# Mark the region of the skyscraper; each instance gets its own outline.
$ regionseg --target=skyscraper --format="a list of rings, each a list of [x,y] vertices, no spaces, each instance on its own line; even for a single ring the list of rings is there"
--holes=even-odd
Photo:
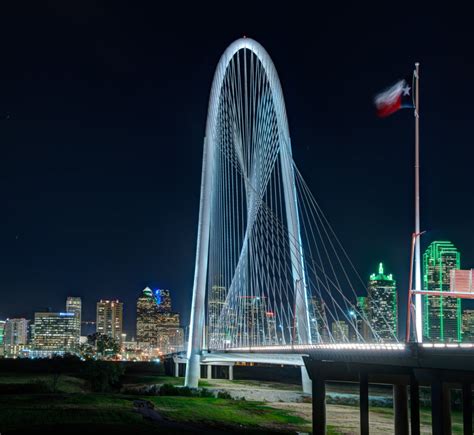
[[[266,334],[265,341],[266,345],[274,345],[279,344],[279,339],[277,334],[276,315],[273,311],[266,311],[265,313],[266,327]]]
[[[147,286],[142,292],[137,301],[137,342],[150,345],[156,344],[156,334],[157,312],[158,312],[152,290]]]
[[[4,355],[4,333],[5,325],[6,321],[2,320],[0,320],[0,357],[3,357]]]
[[[97,302],[96,315],[96,333],[107,335],[119,341],[121,341],[123,316],[123,303],[118,300],[101,300]]]
[[[368,323],[368,318],[369,320],[368,314],[367,299],[366,295],[357,297],[356,312],[355,311],[357,332],[358,332],[356,341],[370,341],[371,338],[370,333],[370,329]]]
[[[368,320],[372,329],[375,340],[388,341],[395,341],[398,337],[398,320],[397,301],[396,282],[393,278],[392,274],[386,275],[384,271],[383,263],[380,263],[378,273],[370,275],[368,284],[367,307]]]
[[[435,342],[461,342],[461,299],[445,296],[429,296],[423,296],[423,333],[425,340]],[[460,253],[452,243],[448,241],[434,241],[428,247],[423,256],[423,290],[445,292],[449,295],[451,270],[456,269],[460,269]]]
[[[22,318],[15,318],[13,319],[7,319],[5,324],[4,335],[4,343],[5,355],[11,357],[16,357],[19,353],[22,348],[27,345],[28,339],[28,326],[29,320]]]
[[[154,292],[154,296],[156,303],[156,305],[158,312],[163,312],[167,313],[171,312],[171,298],[170,291],[165,289],[156,289]]]
[[[265,298],[257,296],[238,296],[238,310],[236,319],[237,323],[237,342],[239,346],[254,346],[267,344],[266,323],[266,319]]]
[[[329,326],[326,313],[326,306],[324,301],[318,296],[312,296],[309,298],[308,305],[309,311],[310,325],[311,337],[312,343],[318,343],[323,342],[327,340],[329,335],[328,330]]]
[[[75,339],[76,345],[79,345],[79,342],[81,334],[81,319],[82,303],[80,297],[67,297],[66,304],[66,312],[74,313],[75,333],[74,335]]]
[[[462,315],[462,342],[474,343],[474,309],[464,309]]]
[[[4,343],[4,333],[6,321],[2,320],[0,320],[0,348],[2,348]]]
[[[332,338],[337,342],[345,342],[349,341],[349,326],[347,322],[343,320],[339,320],[337,321],[333,321],[331,326]]]
[[[34,348],[38,351],[61,352],[71,352],[77,348],[76,337],[77,330],[76,325],[75,314],[71,312],[36,312],[34,320]]]
[[[141,345],[145,345],[151,347],[157,347],[164,353],[174,352],[182,349],[184,342],[184,337],[183,330],[180,326],[180,314],[172,311],[170,290],[157,289],[153,291],[147,286],[142,292],[137,301],[137,340]]]
[[[227,291],[225,287],[215,285],[211,287],[208,297],[208,320],[207,324],[208,328],[208,347],[212,349],[224,347],[223,343],[225,339],[225,333],[221,327],[220,322],[221,318],[221,314],[223,311],[225,306]]]

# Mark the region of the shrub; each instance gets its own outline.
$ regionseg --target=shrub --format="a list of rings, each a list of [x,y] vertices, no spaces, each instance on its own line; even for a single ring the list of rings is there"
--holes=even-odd
[[[173,385],[169,384],[163,384],[159,391],[159,396],[172,396],[195,397],[203,397],[201,398],[215,397],[213,392],[205,388],[200,389],[194,389],[187,387],[177,387]]]
[[[124,372],[123,367],[119,364],[113,362],[101,361],[87,361],[84,366],[83,375],[85,379],[89,382],[91,390],[95,392],[104,392],[118,390],[121,386],[121,378]]]
[[[217,394],[217,398],[230,400],[234,400],[233,399],[230,393],[226,391],[219,391]]]
[[[175,396],[179,395],[178,390],[178,388],[170,384],[164,384],[160,387],[159,394],[162,396]]]
[[[199,397],[205,398],[208,397],[214,397],[214,393],[211,391],[205,388],[202,388],[199,393]]]
[[[177,387],[170,384],[163,384],[159,390],[159,394],[162,396],[179,396],[190,397],[198,395],[199,394],[192,389],[188,387]]]

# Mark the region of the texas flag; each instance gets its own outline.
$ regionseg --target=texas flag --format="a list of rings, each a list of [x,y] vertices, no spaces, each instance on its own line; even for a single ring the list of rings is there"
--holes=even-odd
[[[377,115],[380,117],[386,117],[403,108],[413,108],[412,89],[407,80],[404,79],[399,81],[374,97],[374,101],[377,111]]]

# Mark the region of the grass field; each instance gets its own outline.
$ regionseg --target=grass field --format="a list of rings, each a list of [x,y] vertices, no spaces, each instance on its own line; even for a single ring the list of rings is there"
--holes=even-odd
[[[11,384],[22,385],[42,383],[52,388],[54,384],[54,375],[27,373],[21,375],[17,374],[0,373],[0,385],[4,384],[13,385]],[[82,379],[75,376],[62,375],[58,377],[56,388],[57,392],[68,393],[82,393],[87,392],[86,382]]]
[[[160,431],[160,423],[153,423],[143,419],[133,408],[133,401],[139,397],[114,394],[44,394],[42,395],[0,395],[0,433],[5,434],[26,431],[41,431],[54,426],[69,430],[90,433],[95,430],[108,429],[112,426],[124,432],[131,430],[136,433]],[[156,409],[163,417],[174,422],[191,424],[191,427],[209,427],[233,430],[271,431],[286,432],[307,431],[310,427],[309,422],[291,412],[272,408],[261,403],[208,398],[162,397],[145,397],[153,403]]]
[[[212,422],[219,421],[225,424],[232,425],[237,422],[242,426],[270,427],[275,428],[279,426],[285,427],[289,429],[300,430],[304,428],[309,429],[308,422],[302,418],[291,414],[291,413],[276,409],[259,402],[224,400],[215,398],[200,398],[198,401],[193,398],[181,397],[154,397],[150,399],[162,413],[171,419],[177,421],[208,422]]]

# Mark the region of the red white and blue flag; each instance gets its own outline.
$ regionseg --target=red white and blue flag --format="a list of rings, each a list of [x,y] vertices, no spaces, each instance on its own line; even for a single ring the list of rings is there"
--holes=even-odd
[[[403,108],[414,108],[411,84],[407,80],[403,79],[393,85],[377,95],[374,99],[378,117],[386,117]]]

